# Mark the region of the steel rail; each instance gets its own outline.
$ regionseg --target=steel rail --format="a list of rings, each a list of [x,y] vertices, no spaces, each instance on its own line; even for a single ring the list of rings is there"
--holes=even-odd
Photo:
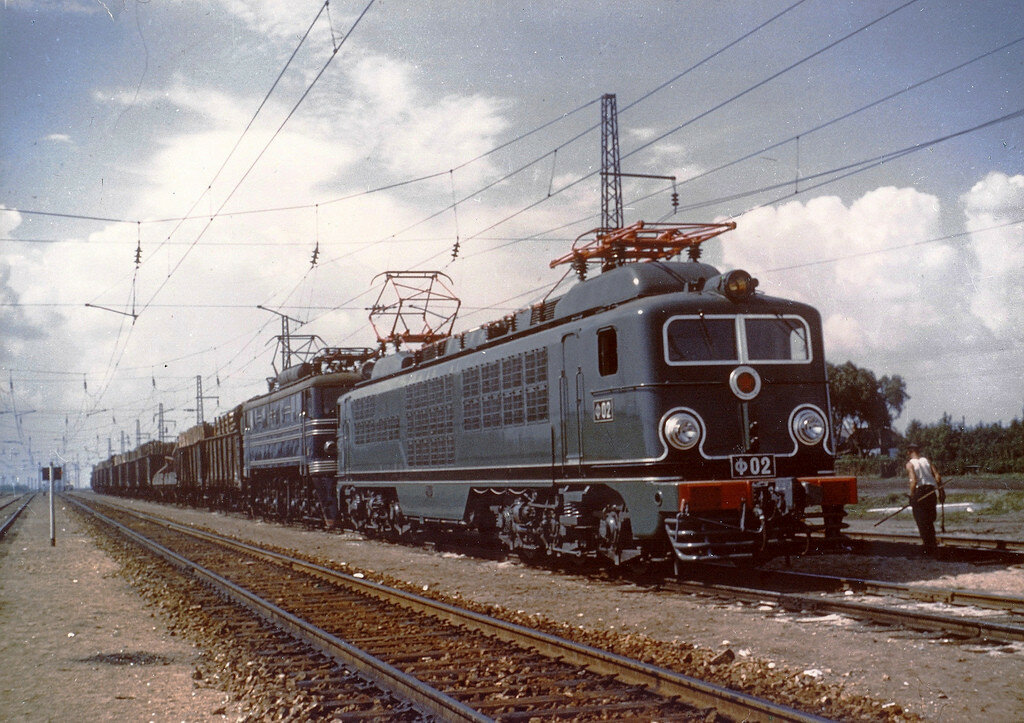
[[[828,612],[873,622],[924,631],[1007,642],[1024,642],[1024,627],[1015,625],[983,620],[965,618],[849,601],[835,600],[803,594],[708,582],[692,582],[673,580],[664,588],[694,594],[715,596],[751,602],[773,602],[783,609],[794,611]],[[940,596],[962,591],[932,590],[936,597],[921,597],[916,600],[945,600]],[[818,576],[825,579],[836,580],[843,579]],[[878,583],[884,587],[890,583]],[[1016,598],[1007,599],[1019,602]]]
[[[1024,613],[1024,598],[997,593],[954,588],[943,588],[920,586],[877,580],[799,572],[774,570],[761,572],[759,577],[770,576],[774,582],[808,583],[816,587],[827,587],[831,591],[848,591],[895,596],[915,601],[938,602],[955,605]]]
[[[827,719],[620,655],[565,639],[374,582],[303,560],[126,508],[118,509],[142,519],[264,559],[288,566],[296,571],[314,575],[338,584],[343,584],[379,599],[401,605],[414,611],[483,632],[599,673],[613,676],[627,683],[641,685],[662,696],[676,696],[682,701],[698,707],[713,707],[720,713],[738,720],[761,721],[821,722]]]
[[[1012,540],[993,538],[937,534],[936,539],[944,547],[1024,554],[1024,540]],[[886,533],[845,530],[844,535],[850,539],[868,542],[880,542],[903,543],[920,547],[921,543],[919,536],[910,534]]]
[[[0,526],[0,538],[3,538],[14,523],[31,502],[34,497],[34,494],[29,494],[27,498],[20,507],[11,514]],[[16,501],[15,499],[10,502]]]
[[[445,720],[482,722],[490,719],[456,700],[318,627],[314,626],[244,588],[153,541],[74,498],[66,497],[74,504],[132,541],[162,558],[174,566],[208,585],[227,598],[246,608],[336,660],[355,669],[382,687],[420,707],[425,712]],[[151,522],[167,524],[154,517]]]

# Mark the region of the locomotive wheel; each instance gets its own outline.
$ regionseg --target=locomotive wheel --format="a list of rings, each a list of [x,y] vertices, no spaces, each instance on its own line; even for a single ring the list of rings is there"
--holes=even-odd
[[[502,524],[498,536],[507,549],[514,553],[526,564],[535,564],[547,557],[547,550],[544,545],[535,510],[531,506],[532,498],[513,499],[512,504],[504,506],[499,510],[498,518]],[[540,542],[539,546],[531,543],[531,538]]]
[[[387,509],[387,528],[386,537],[390,540],[398,541],[408,537],[412,527],[408,522],[401,511],[399,503],[396,499],[392,499]]]
[[[825,540],[829,541],[834,541],[842,538],[842,531],[846,526],[843,522],[845,511],[842,505],[831,505],[827,506],[822,506]]]
[[[546,558],[547,554],[547,550],[543,547],[530,545],[525,542],[523,535],[517,532],[514,537],[513,550],[520,558],[524,562],[528,564],[538,564]]]
[[[635,558],[640,554],[639,550],[632,546],[633,540],[628,513],[624,509],[622,504],[611,504],[605,506],[601,511],[596,534],[596,550],[610,560],[614,565],[619,566]]]

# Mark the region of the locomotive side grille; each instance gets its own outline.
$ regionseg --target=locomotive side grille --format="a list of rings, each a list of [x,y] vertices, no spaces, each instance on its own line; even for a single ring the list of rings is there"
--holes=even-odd
[[[547,349],[539,348],[462,370],[462,383],[463,431],[476,431],[543,422],[548,420],[548,386]]]
[[[444,376],[415,383],[406,388],[405,405],[407,423],[406,438],[406,451],[410,466],[439,466],[454,463],[454,413],[453,409],[454,375],[450,374]]]

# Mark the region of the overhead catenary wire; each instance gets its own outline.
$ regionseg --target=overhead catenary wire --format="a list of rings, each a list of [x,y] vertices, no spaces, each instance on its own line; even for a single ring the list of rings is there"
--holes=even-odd
[[[221,216],[227,215],[225,214],[221,214]],[[161,305],[156,305],[156,304],[153,306],[159,306]],[[803,190],[802,188],[801,190]]]
[[[659,142],[703,118],[734,102],[825,53],[916,3],[919,0],[908,0],[902,4],[865,24],[827,44],[810,54],[772,74],[718,104],[643,143],[622,156],[623,160]]]
[[[227,205],[258,163],[306,98],[322,77],[348,39],[373,5],[376,0],[369,1],[334,48],[326,61],[308,84],[306,88],[266,143],[223,200],[217,210],[218,214]],[[143,313],[151,302],[156,298],[183,263],[198,242],[210,227],[216,217],[215,213],[202,228],[196,238],[177,262],[172,268],[142,309]]]
[[[718,104],[670,130],[660,134],[623,155],[622,159],[632,156],[706,116],[723,108],[759,88],[843,43],[892,16],[919,0],[906,0],[908,1],[861,26],[763,79]],[[599,174],[599,169],[595,169],[576,178],[557,189],[483,228],[477,233],[486,233],[529,211],[546,202],[551,198],[562,193]],[[435,254],[421,263],[429,263],[436,258]],[[465,240],[472,240],[475,235],[468,235]],[[435,217],[436,213],[419,222]],[[437,213],[442,213],[448,209],[443,209]],[[542,159],[534,159],[534,163]]]
[[[174,235],[184,222],[190,218],[191,214],[199,203],[204,195],[208,194],[220,176],[250,130],[305,42],[313,28],[319,20],[328,6],[329,0],[326,0],[300,39],[298,43],[273,82],[242,131],[207,185],[203,193],[198,196],[184,216],[177,220],[177,224],[168,235],[167,241]],[[159,245],[156,250],[160,251]]]
[[[352,33],[375,2],[375,0],[370,0],[338,43],[333,47],[333,51],[319,71],[309,83],[292,108],[259,153],[222,201],[218,211],[224,208],[243,183],[322,76]],[[198,234],[150,297],[139,313],[143,313],[161,292],[214,221],[216,215],[212,215]],[[131,334],[130,329],[108,377],[111,381],[127,347]],[[97,397],[96,405],[109,387],[110,381],[106,381]]]
[[[575,135],[552,150],[521,165],[510,172],[428,215],[396,232],[364,245],[369,247],[402,234],[454,208],[456,204],[465,202],[518,174],[599,127],[598,123]],[[760,87],[857,35],[917,1],[909,0],[896,8],[872,20],[761,81],[700,115],[704,116],[742,97],[756,88]],[[594,170],[567,183],[561,187],[507,215],[473,234],[465,236],[463,241],[472,240],[535,208],[551,198],[598,174],[598,170]],[[337,263],[352,255],[359,249],[328,259],[325,264]],[[438,252],[421,261],[417,266],[433,262],[442,252]],[[780,13],[754,29],[761,29],[785,13]],[[663,83],[645,97],[668,85]],[[688,123],[660,136],[665,137]],[[796,3],[787,8],[786,13],[800,4]],[[649,147],[652,143],[647,143],[642,147]],[[741,39],[751,35],[747,32]],[[728,45],[735,45],[736,40]],[[629,155],[640,149],[635,149]]]

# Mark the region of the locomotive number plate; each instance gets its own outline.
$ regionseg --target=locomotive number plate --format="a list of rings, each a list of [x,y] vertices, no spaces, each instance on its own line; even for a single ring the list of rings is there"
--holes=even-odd
[[[750,477],[775,477],[775,455],[734,455],[730,458],[731,466],[731,474],[733,478]]]
[[[594,400],[594,411],[593,416],[594,422],[609,422],[614,420],[613,402],[612,399]]]

